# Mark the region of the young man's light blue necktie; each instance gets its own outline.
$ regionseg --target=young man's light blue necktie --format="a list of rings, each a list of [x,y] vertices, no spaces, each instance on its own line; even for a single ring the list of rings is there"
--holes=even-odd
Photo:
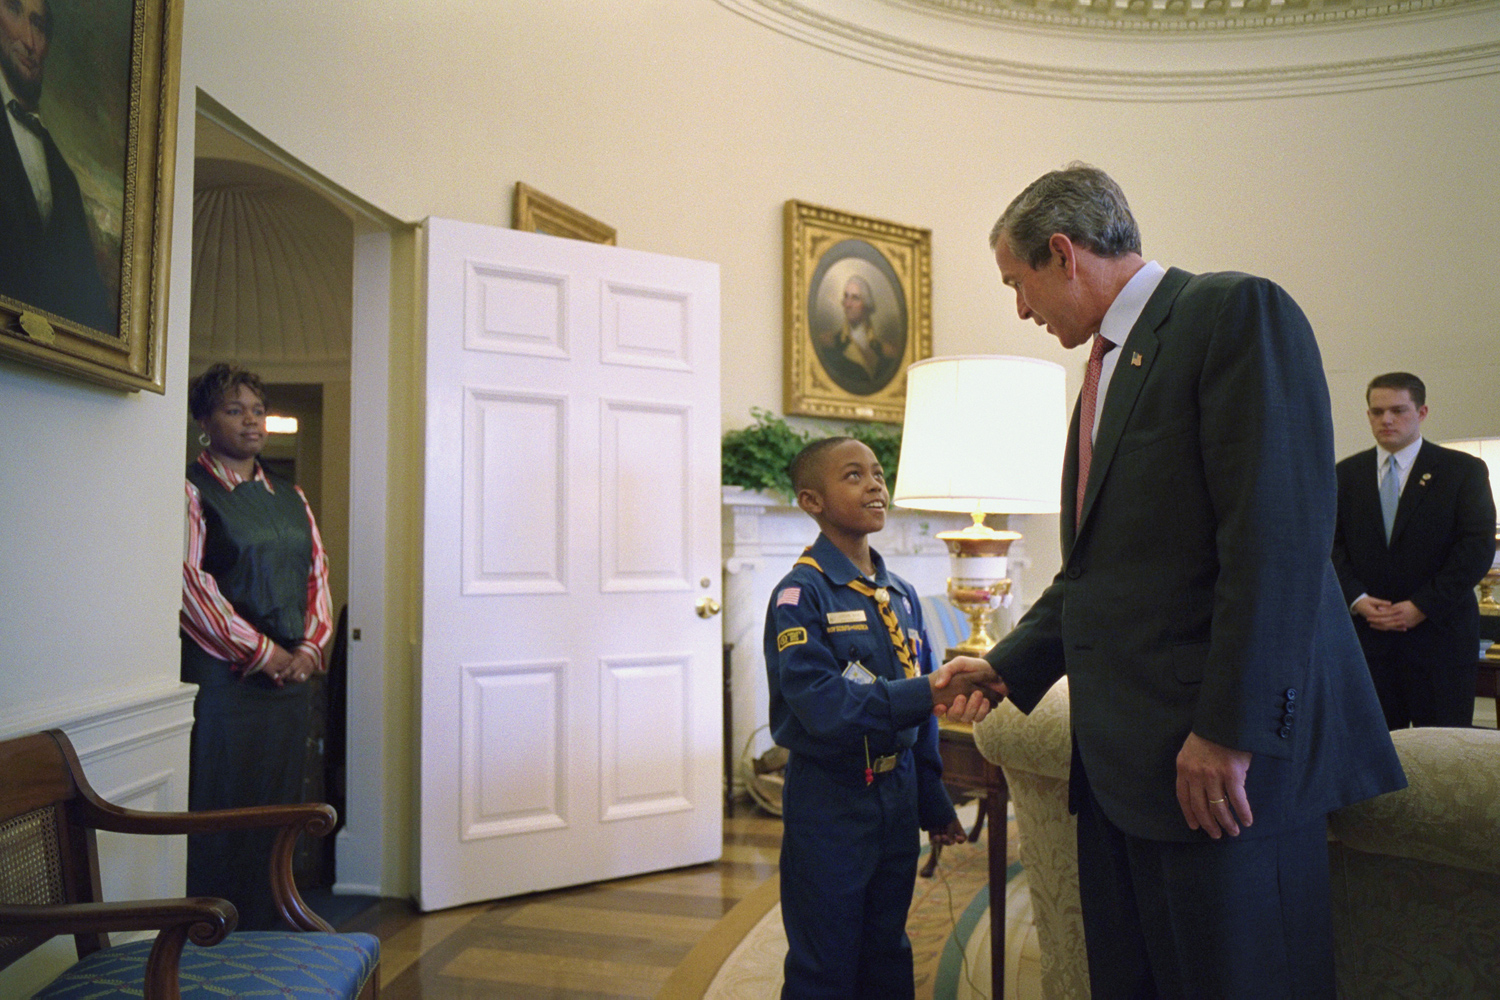
[[[1386,540],[1389,545],[1400,497],[1400,480],[1399,469],[1392,453],[1386,457],[1386,467],[1380,489],[1380,496]]]

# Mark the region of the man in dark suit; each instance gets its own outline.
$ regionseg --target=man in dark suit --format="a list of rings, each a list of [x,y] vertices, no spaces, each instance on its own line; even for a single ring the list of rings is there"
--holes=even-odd
[[[1422,440],[1420,426],[1427,414],[1424,383],[1414,375],[1398,372],[1375,377],[1367,389],[1367,415],[1378,447],[1351,456],[1338,464],[1338,519],[1332,556],[1389,728],[1416,726],[1470,726],[1473,722],[1480,616],[1474,588],[1494,561],[1495,508],[1485,463],[1479,458]]]
[[[39,116],[43,72],[51,40],[53,21],[49,0],[0,0],[0,114],[5,119],[0,131],[0,293],[13,300],[114,335],[117,329],[115,311],[101,276],[78,182]]]
[[[1019,316],[1042,324],[1068,349],[1095,342],[1063,469],[1062,570],[1012,632],[983,658],[956,658],[944,670],[992,677],[1025,712],[1064,674],[1069,677],[1074,748],[1069,804],[1077,814],[1080,885],[1093,994],[1102,997],[1331,997],[1335,994],[1325,817],[1337,808],[1405,785],[1329,557],[1336,511],[1331,416],[1319,352],[1302,311],[1270,281],[1235,273],[1193,275],[1143,260],[1138,230],[1120,187],[1096,168],[1075,164],[1039,178],[1010,204],[990,235],[1003,282],[1015,291]]]

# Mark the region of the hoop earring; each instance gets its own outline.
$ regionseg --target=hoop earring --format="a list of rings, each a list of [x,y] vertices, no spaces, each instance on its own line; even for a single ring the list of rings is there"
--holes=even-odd
[[[206,433],[201,433],[198,437],[198,441],[201,446],[207,447],[211,444],[211,440]]]

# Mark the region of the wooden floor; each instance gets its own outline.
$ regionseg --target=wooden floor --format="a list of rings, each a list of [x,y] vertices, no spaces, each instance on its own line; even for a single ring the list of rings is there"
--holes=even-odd
[[[776,872],[782,823],[748,805],[738,805],[734,816],[725,820],[724,857],[717,863],[419,915],[408,902],[387,900],[340,926],[341,930],[374,932],[382,941],[381,1000],[488,1000],[492,998],[554,998],[561,1000],[652,997],[691,949],[743,896]]]
[[[340,925],[340,929],[373,932],[382,939],[382,1000],[480,1000],[523,998],[588,999],[653,996],[694,945],[747,893],[775,873],[781,837],[781,821],[741,802],[725,824],[724,856],[719,863],[420,915],[405,901],[386,901]],[[1477,705],[1476,725],[1496,726],[1494,701],[1486,698]]]

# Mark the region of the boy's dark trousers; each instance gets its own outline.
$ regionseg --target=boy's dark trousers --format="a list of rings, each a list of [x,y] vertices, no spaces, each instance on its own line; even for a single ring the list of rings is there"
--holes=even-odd
[[[783,795],[783,836],[780,859],[781,905],[789,944],[782,1000],[909,1000],[914,994],[912,951],[904,928],[914,889],[920,845],[916,771],[911,751],[903,751],[895,769],[879,775],[867,786],[862,767],[829,769],[793,752],[789,761]]]

